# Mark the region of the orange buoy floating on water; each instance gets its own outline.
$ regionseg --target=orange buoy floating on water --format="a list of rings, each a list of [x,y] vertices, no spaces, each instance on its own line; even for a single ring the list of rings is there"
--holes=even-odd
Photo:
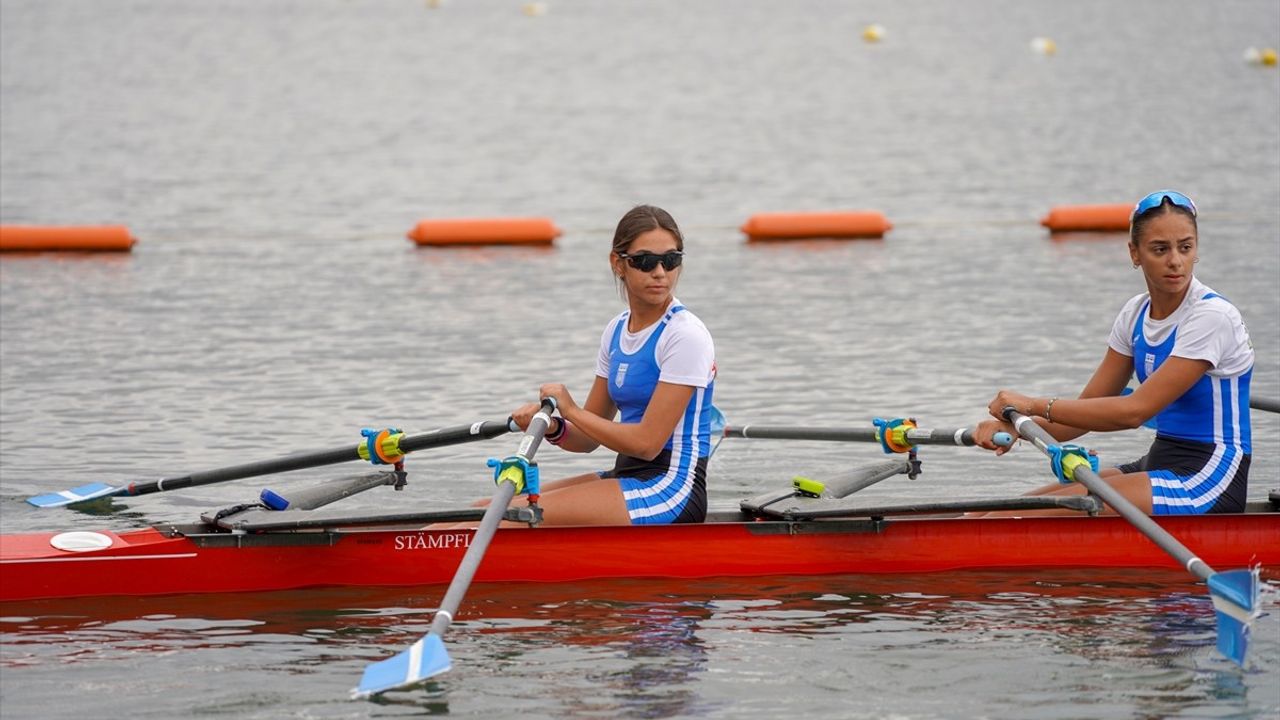
[[[550,245],[561,233],[552,220],[538,217],[518,218],[477,218],[427,219],[420,221],[406,236],[418,245],[442,246],[453,245]]]
[[[136,241],[126,226],[26,226],[6,225],[0,227],[0,251],[102,251],[129,252]]]
[[[1052,232],[1091,231],[1110,232],[1128,231],[1130,218],[1133,208],[1132,204],[1114,204],[1066,206],[1056,206],[1039,222]]]
[[[820,238],[881,238],[893,226],[881,212],[864,210],[859,211],[764,213],[753,214],[740,229],[751,241]]]

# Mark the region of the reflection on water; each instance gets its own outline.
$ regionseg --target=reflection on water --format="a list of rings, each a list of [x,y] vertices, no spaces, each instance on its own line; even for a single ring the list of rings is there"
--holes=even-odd
[[[1044,577],[988,572],[917,576],[855,576],[711,580],[682,583],[611,581],[557,585],[475,586],[446,640],[456,667],[422,688],[387,695],[381,704],[431,713],[470,711],[473,687],[485,687],[487,708],[521,707],[558,716],[657,718],[715,714],[734,705],[717,681],[724,672],[759,674],[761,681],[817,702],[835,690],[883,700],[888,681],[902,685],[897,692],[991,693],[1011,682],[1024,683],[1033,703],[1090,702],[1104,715],[1113,703],[1129,703],[1142,715],[1160,716],[1200,705],[1247,709],[1275,707],[1268,682],[1252,695],[1244,678],[1271,675],[1280,665],[1275,596],[1258,622],[1250,667],[1242,672],[1215,655],[1213,607],[1201,589],[1172,572],[1056,571]],[[140,672],[155,672],[173,662],[188,668],[212,665],[233,676],[251,669],[302,679],[279,691],[306,706],[323,700],[305,696],[306,687],[330,698],[353,682],[363,664],[395,653],[427,631],[440,588],[380,590],[342,589],[203,597],[104,599],[89,610],[77,602],[47,601],[1,609],[2,665],[8,676],[57,670],[63,678],[93,677],[96,668],[125,664]],[[206,688],[210,706],[225,702],[224,691]],[[224,665],[230,657],[247,658],[243,668]]]

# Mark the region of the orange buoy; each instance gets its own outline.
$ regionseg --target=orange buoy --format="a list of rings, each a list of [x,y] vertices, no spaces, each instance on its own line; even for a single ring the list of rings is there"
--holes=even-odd
[[[0,251],[106,251],[129,252],[136,241],[126,226],[20,226],[6,225],[0,227]]]
[[[1128,232],[1133,205],[1121,203],[1120,204],[1061,206],[1054,207],[1040,222],[1052,232],[1087,231]]]
[[[406,237],[419,245],[475,245],[550,244],[562,233],[551,220],[547,218],[528,217],[524,218],[478,218],[428,219],[420,221]]]
[[[752,216],[740,228],[750,241],[814,238],[881,238],[893,226],[882,213],[875,211],[840,211],[831,212],[777,213],[759,213]]]

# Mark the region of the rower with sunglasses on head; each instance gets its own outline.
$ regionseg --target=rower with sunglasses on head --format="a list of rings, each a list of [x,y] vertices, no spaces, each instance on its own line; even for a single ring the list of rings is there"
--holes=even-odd
[[[1236,306],[1192,276],[1198,258],[1197,208],[1187,195],[1166,189],[1145,196],[1131,214],[1129,252],[1134,269],[1142,271],[1147,291],[1128,300],[1114,322],[1105,356],[1078,399],[1031,397],[1002,389],[987,408],[998,419],[1006,406],[1032,417],[1056,439],[1067,442],[1089,431],[1110,431],[1135,428],[1154,418],[1157,434],[1145,457],[1098,473],[1138,508],[1155,515],[1243,512],[1251,453],[1249,391],[1254,355],[1247,329]],[[976,431],[979,444],[1002,455],[1007,449],[992,443],[993,433],[1003,430],[1018,434],[1004,421],[987,420]],[[1080,495],[1087,489],[1075,483],[1051,485],[1029,493],[1033,495]],[[1132,394],[1122,394],[1135,373],[1140,384]]]
[[[711,449],[712,400],[716,370],[713,340],[705,325],[673,295],[681,275],[684,239],[671,214],[654,206],[640,205],[627,212],[617,225],[609,257],[610,268],[628,308],[612,320],[602,333],[594,380],[585,403],[579,406],[563,384],[542,384],[539,397],[556,399],[560,416],[552,419],[545,439],[569,452],[589,453],[602,445],[618,453],[613,469],[542,483],[539,503],[545,524],[654,524],[703,522],[706,514],[706,468]],[[524,429],[540,406],[535,402],[518,407],[512,417]]]

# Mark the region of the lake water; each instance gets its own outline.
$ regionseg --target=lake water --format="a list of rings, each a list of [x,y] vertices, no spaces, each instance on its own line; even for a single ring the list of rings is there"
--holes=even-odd
[[[1077,393],[1102,356],[1114,313],[1143,283],[1129,266],[1123,235],[1050,237],[1036,222],[1052,205],[1127,202],[1161,186],[1184,189],[1201,207],[1201,278],[1241,308],[1257,351],[1254,394],[1280,397],[1280,73],[1243,61],[1245,49],[1280,44],[1280,7],[1273,2],[788,2],[551,0],[540,15],[498,0],[185,1],[0,0],[0,221],[9,224],[127,223],[141,242],[129,256],[35,255],[0,257],[0,530],[127,528],[251,500],[263,486],[299,487],[347,468],[224,484],[118,502],[112,515],[33,510],[24,498],[93,481],[151,479],[357,441],[360,427],[393,425],[414,432],[503,416],[550,380],[586,395],[601,327],[620,309],[605,260],[614,222],[636,202],[669,208],[688,235],[680,298],[709,325],[717,344],[717,402],[733,424],[867,425],[872,417],[914,416],[928,428],[970,425],[1001,386],[1049,396]],[[1052,572],[718,582],[474,589],[449,637],[458,668],[432,687],[378,705],[344,700],[363,666],[424,633],[439,588],[65,604],[6,611],[0,626],[0,715],[7,717],[379,717],[424,714],[561,717],[1274,717],[1280,710],[1280,605],[1271,597],[1244,672],[1215,656],[1207,597],[1181,575]],[[726,439],[711,462],[712,505],[882,458],[877,447]],[[1020,494],[1047,480],[1044,458],[1026,446],[1002,459],[974,449],[924,448],[924,475],[867,489],[867,500],[990,498]],[[553,249],[424,249],[403,238],[421,217],[549,215],[565,230]],[[880,209],[895,225],[883,241],[747,244],[737,226],[757,211]],[[510,437],[410,457],[411,485],[396,502],[438,508],[490,493],[484,459],[513,451]],[[1280,419],[1255,412],[1251,500],[1280,485]],[[1089,437],[1105,463],[1138,457],[1152,437],[1144,430]],[[548,452],[538,458],[550,478],[604,466],[607,458]],[[386,508],[384,494],[346,500],[354,510]],[[1056,41],[1053,57],[1031,51],[1036,36]],[[887,29],[880,44],[860,39],[871,22]]]

